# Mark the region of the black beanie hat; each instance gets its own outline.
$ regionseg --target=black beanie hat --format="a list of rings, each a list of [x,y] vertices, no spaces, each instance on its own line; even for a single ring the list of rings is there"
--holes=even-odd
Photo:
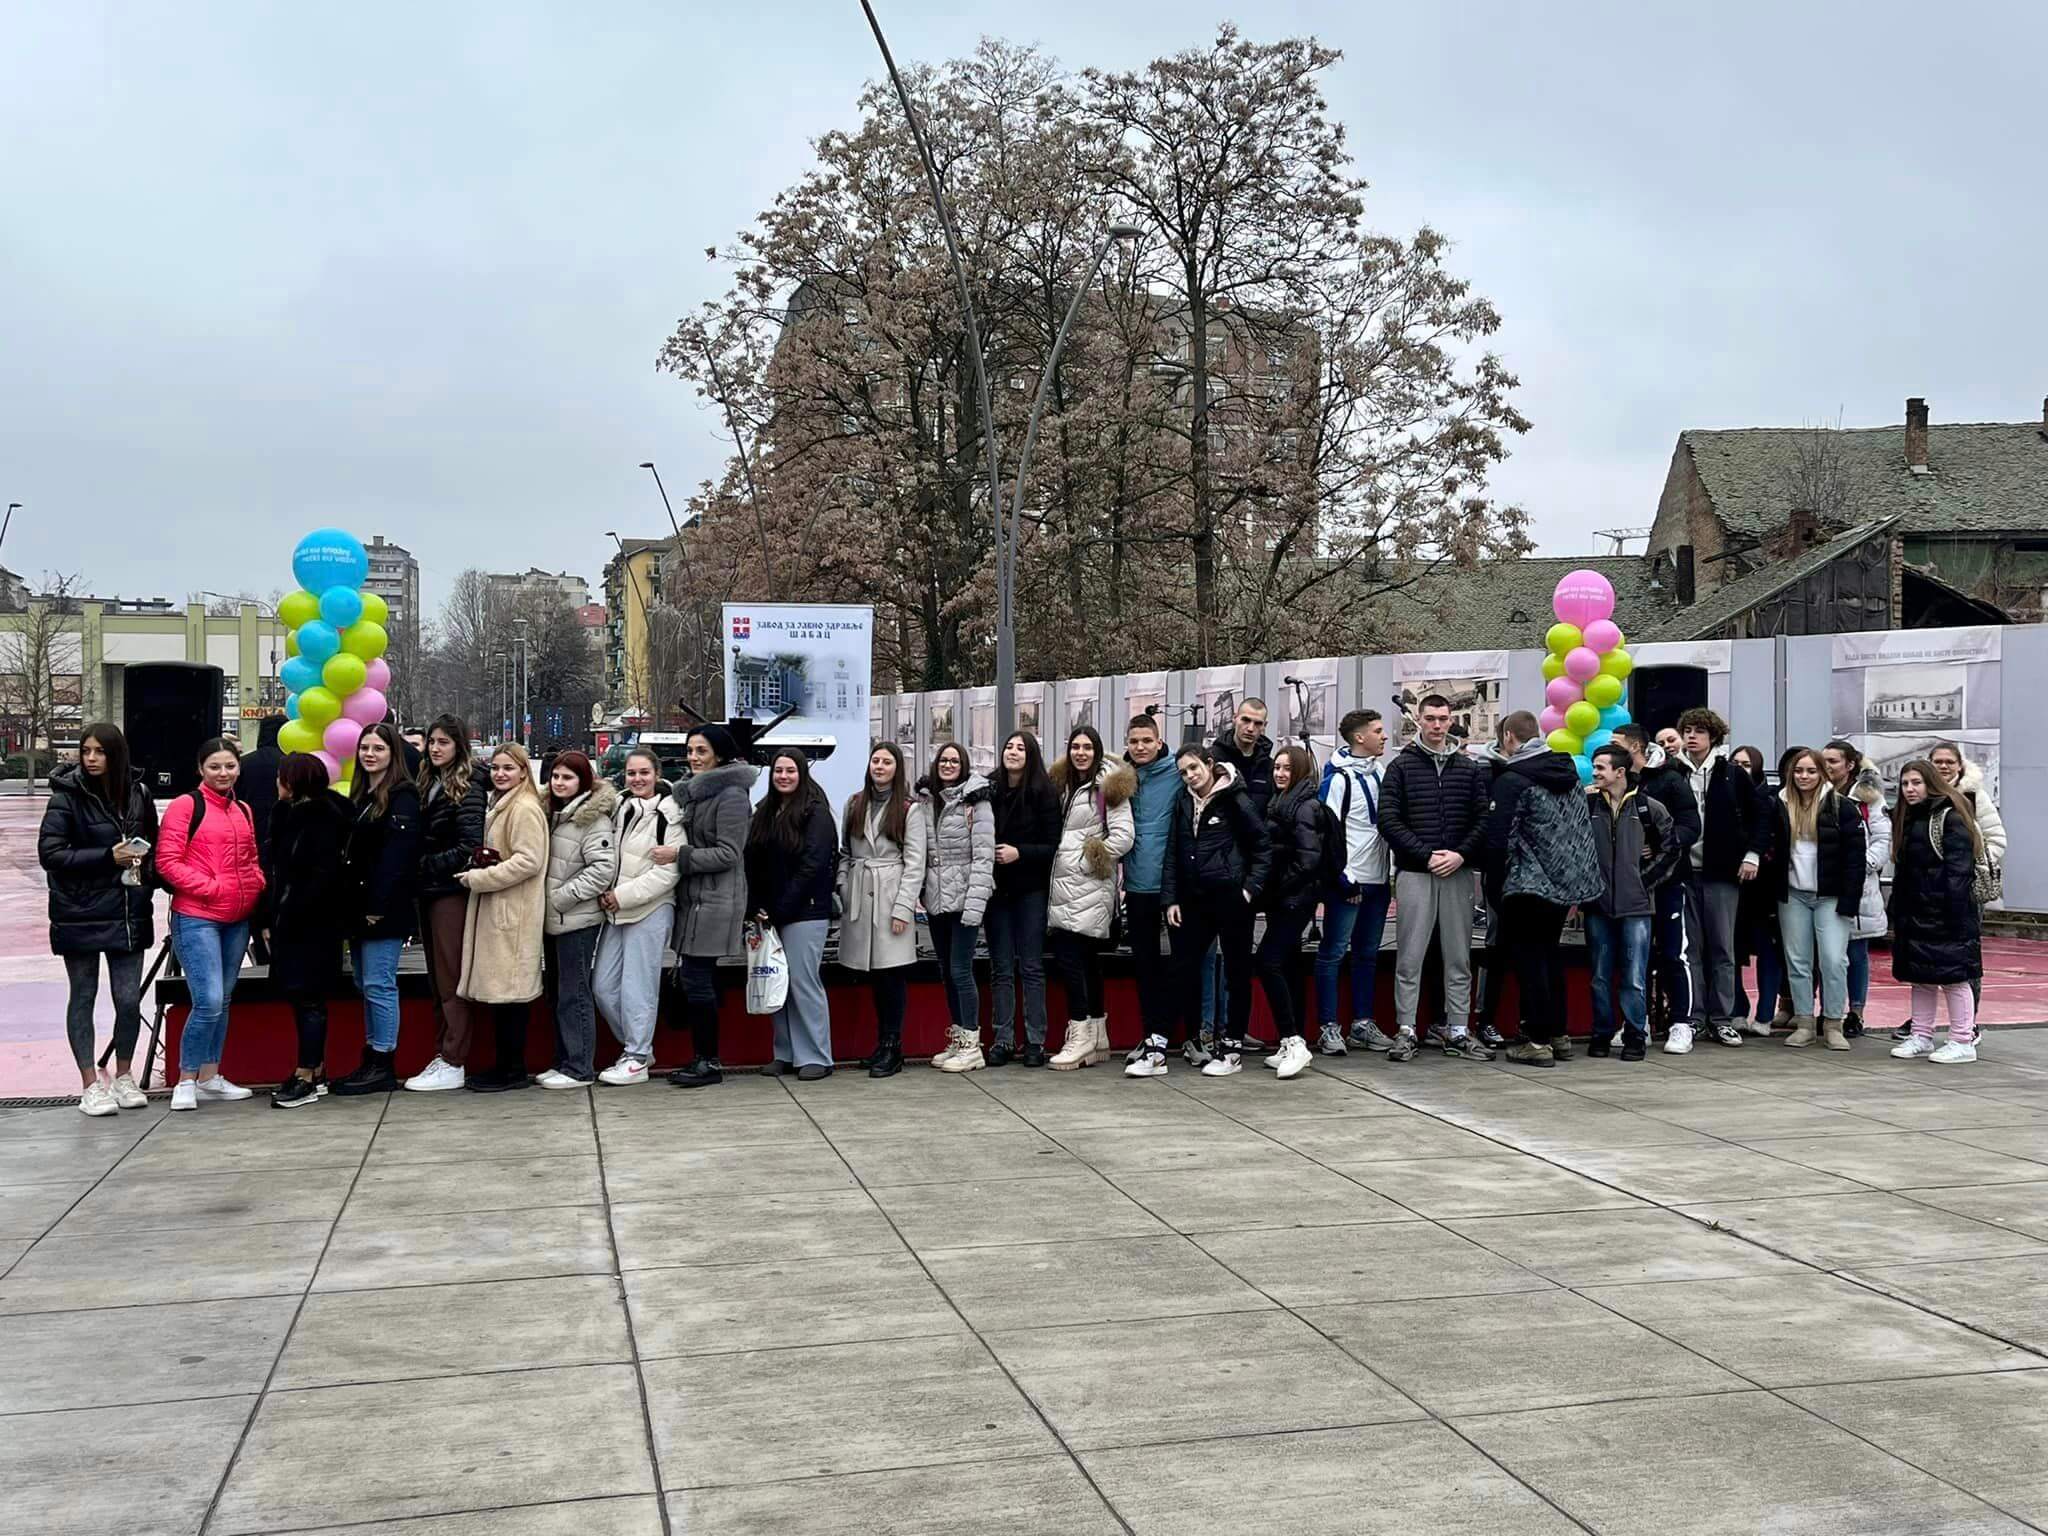
[[[690,734],[702,736],[708,743],[720,763],[731,761],[739,756],[739,748],[731,732],[723,725],[707,723],[692,729]]]

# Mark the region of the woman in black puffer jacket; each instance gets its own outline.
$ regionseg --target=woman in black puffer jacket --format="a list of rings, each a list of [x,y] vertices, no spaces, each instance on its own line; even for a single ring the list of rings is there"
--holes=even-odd
[[[1321,878],[1325,810],[1318,794],[1319,780],[1312,753],[1302,745],[1290,743],[1276,750],[1273,759],[1274,797],[1269,805],[1267,829],[1272,858],[1265,891],[1266,928],[1255,954],[1256,969],[1278,1032],[1280,1050],[1267,1061],[1283,1080],[1295,1077],[1314,1060],[1304,1037],[1301,979],[1301,940],[1324,895]]]
[[[1926,1056],[1939,1065],[1976,1060],[1976,1025],[1971,983],[1982,977],[1981,918],[1973,893],[1975,866],[1983,856],[1983,839],[1966,800],[1942,780],[1931,761],[1917,760],[1901,769],[1893,837],[1894,877],[1889,908],[1894,978],[1913,985],[1912,1036],[1891,1052],[1901,1058]],[[1939,997],[1948,1001],[1950,1039],[1938,1048],[1932,1043]]]
[[[436,1056],[452,1065],[465,1067],[473,1028],[472,1005],[459,995],[469,894],[457,879],[483,845],[491,784],[487,768],[473,761],[466,722],[446,713],[432,722],[417,782],[419,798],[418,929],[437,1021]]]
[[[274,1107],[291,1108],[315,1104],[326,1091],[327,999],[340,989],[342,946],[353,917],[346,874],[346,854],[352,819],[349,803],[331,790],[324,765],[312,754],[294,753],[284,757],[274,788],[277,796],[267,839],[268,863],[263,925],[270,932],[270,979],[292,1006],[298,1037],[297,1070],[271,1095]]]

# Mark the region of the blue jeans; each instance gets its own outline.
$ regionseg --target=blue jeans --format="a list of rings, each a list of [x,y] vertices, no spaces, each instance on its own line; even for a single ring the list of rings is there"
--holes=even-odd
[[[1866,939],[1852,939],[1848,947],[1847,968],[1847,1000],[1849,1008],[1860,1013],[1868,1003],[1870,980],[1870,941]]]
[[[180,1039],[180,1065],[184,1072],[196,1072],[200,1067],[216,1065],[221,1057],[227,1027],[229,1006],[248,941],[249,921],[224,923],[174,912],[170,916],[170,935],[181,967],[186,975],[192,1006]]]
[[[1815,996],[1817,976],[1822,1018],[1841,1020],[1846,1011],[1850,920],[1839,915],[1832,896],[1792,889],[1778,908],[1787,974],[1796,1011],[1804,1012]]]
[[[364,1002],[367,1043],[372,1049],[388,1052],[395,1050],[399,1031],[399,996],[397,976],[402,939],[353,940],[350,947],[352,969]]]
[[[928,914],[928,931],[932,940],[953,1026],[980,1035],[979,1000],[973,957],[980,927],[962,922],[962,913]]]
[[[1651,945],[1651,919],[1649,915],[1615,918],[1591,911],[1583,913],[1589,953],[1593,1037],[1602,1040],[1611,1038],[1616,1028],[1614,976],[1618,963],[1621,1025],[1627,1035],[1641,1041],[1647,1032],[1647,1005],[1646,988]]]
[[[1325,901],[1323,927],[1315,964],[1319,1021],[1326,1025],[1342,1023],[1338,1002],[1338,981],[1347,950],[1350,958],[1352,1018],[1363,1020],[1374,1018],[1377,968],[1391,894],[1388,884],[1358,886],[1359,902]]]

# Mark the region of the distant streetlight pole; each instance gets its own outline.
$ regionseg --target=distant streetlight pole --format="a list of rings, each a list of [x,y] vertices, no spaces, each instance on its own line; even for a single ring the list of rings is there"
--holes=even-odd
[[[613,530],[607,530],[605,535],[611,538],[617,547],[632,590],[638,595],[642,610],[643,632],[651,643],[652,613],[646,592],[639,582],[635,568],[619,534]],[[630,628],[625,616],[621,616],[621,648],[624,653],[629,699],[634,690]],[[646,679],[644,667],[639,681],[640,696],[637,702],[642,713],[651,712],[651,705],[645,695]],[[652,721],[656,728],[660,727],[660,719],[657,714]]]
[[[7,504],[4,517],[0,517],[0,547],[4,547],[4,541],[7,530],[10,524],[13,511],[20,509],[23,504],[16,502],[11,502]]]
[[[710,376],[734,439],[740,465],[746,482],[757,531],[764,571],[771,591],[775,590],[776,583],[772,548],[769,544],[747,447],[715,356],[707,344],[703,349]]]
[[[529,620],[515,620],[517,654],[516,671],[519,714],[518,720],[520,745],[531,753],[530,705],[529,701],[530,659],[528,635]]]

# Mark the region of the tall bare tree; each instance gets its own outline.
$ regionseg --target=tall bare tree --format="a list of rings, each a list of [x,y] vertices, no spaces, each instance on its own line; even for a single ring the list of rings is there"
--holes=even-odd
[[[77,574],[45,573],[41,591],[31,596],[27,607],[0,631],[0,714],[9,734],[21,738],[31,785],[54,761],[53,747],[63,725],[78,726],[86,692],[82,672],[83,642],[78,622],[80,578]]]

